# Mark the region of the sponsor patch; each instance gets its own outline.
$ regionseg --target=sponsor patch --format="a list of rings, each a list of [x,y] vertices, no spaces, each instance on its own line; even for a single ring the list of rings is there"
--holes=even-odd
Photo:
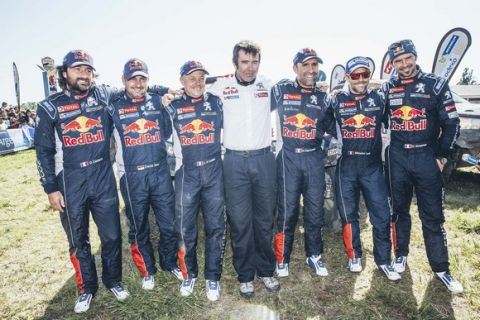
[[[394,94],[389,94],[388,97],[390,99],[398,98],[402,98],[405,97],[405,93],[398,93]]]
[[[310,104],[307,103],[306,106],[308,108],[312,108],[320,110],[322,110],[322,107],[318,105]]]
[[[75,111],[68,112],[62,113],[60,113],[59,116],[60,119],[64,119],[81,114],[81,110],[77,110]]]
[[[302,96],[301,94],[284,94],[283,97],[284,100],[294,100],[298,101],[301,100]]]
[[[410,84],[414,82],[416,80],[412,79],[408,79],[406,80],[402,80],[401,83],[404,84]]]
[[[63,112],[70,112],[75,110],[79,110],[80,109],[80,105],[78,104],[67,104],[69,105],[58,106],[57,108],[58,112],[62,113]]]
[[[196,116],[196,114],[194,113],[187,113],[189,114],[184,114],[180,115],[177,117],[179,120],[192,118]]]
[[[195,112],[195,106],[186,106],[188,107],[184,107],[177,109],[177,113],[180,114],[188,113],[193,112]]]
[[[403,103],[403,99],[399,98],[397,99],[393,99],[389,100],[391,106],[395,106],[402,105]]]
[[[201,116],[215,116],[217,113],[213,111],[209,112],[201,112]]]
[[[420,98],[429,99],[432,97],[428,94],[415,93],[411,93],[410,96],[411,97]]]
[[[120,111],[118,111],[120,115],[121,115],[129,113],[137,112],[138,111],[137,106],[133,105],[135,106],[131,106],[124,108],[118,110]]]
[[[139,117],[139,113],[137,111],[136,113],[120,114],[119,117],[121,119],[131,118],[135,117]]]
[[[389,93],[397,93],[404,92],[405,90],[405,86],[397,86],[399,87],[391,88],[389,91]]]
[[[352,107],[356,106],[356,101],[350,101],[348,102],[343,102],[339,104],[340,109],[341,108],[348,107]]]
[[[255,93],[255,97],[258,98],[268,97],[269,96],[268,92],[264,91],[260,92]]]
[[[86,112],[93,112],[103,109],[103,106],[101,105],[97,105],[92,107],[87,107],[85,108]]]
[[[225,101],[226,100],[230,100],[239,99],[239,95],[230,95],[228,96],[224,96]]]
[[[454,105],[448,105],[450,106],[446,106],[445,109],[447,112],[451,111],[456,109],[456,106]]]
[[[299,105],[297,106],[301,105],[301,101],[288,100],[284,100],[283,103],[283,105]]]

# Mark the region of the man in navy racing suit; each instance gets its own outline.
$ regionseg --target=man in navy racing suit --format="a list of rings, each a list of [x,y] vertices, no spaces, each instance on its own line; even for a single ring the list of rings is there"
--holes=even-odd
[[[117,147],[116,160],[120,176],[120,187],[126,208],[126,213],[129,223],[129,239],[132,257],[143,278],[142,283],[142,289],[150,290],[154,288],[154,276],[156,269],[153,249],[150,239],[149,217],[150,206],[152,206],[160,233],[158,248],[161,268],[172,273],[180,280],[180,272],[176,263],[176,237],[174,231],[174,193],[168,165],[165,141],[171,136],[172,129],[170,119],[168,114],[161,105],[161,94],[167,93],[167,87],[157,93],[147,93],[149,75],[146,63],[139,59],[133,58],[125,63],[122,80],[125,86],[125,91],[112,100],[108,108],[109,113],[113,120],[115,130],[114,135]]]
[[[205,76],[208,72],[199,61],[187,61],[180,69],[181,81],[185,94],[174,100],[172,95],[165,95],[163,101],[172,118],[174,127],[174,145],[177,171],[175,176],[176,190],[176,230],[179,240],[178,260],[183,276],[183,280],[180,290],[181,296],[189,296],[193,291],[198,274],[197,253],[196,247],[198,234],[197,225],[197,215],[201,204],[205,230],[205,263],[206,295],[210,301],[218,301],[220,294],[220,281],[225,242],[226,222],[226,215],[224,205],[224,194],[223,173],[221,157],[221,133],[223,117],[222,103],[219,97],[205,92]]]
[[[404,272],[409,248],[411,224],[410,207],[414,188],[415,190],[428,260],[434,273],[446,286],[449,290],[455,293],[463,292],[463,287],[450,273],[446,234],[443,224],[445,220],[443,204],[444,198],[444,190],[441,172],[448,156],[453,152],[456,139],[459,133],[459,120],[455,105],[447,81],[432,74],[423,73],[416,63],[417,53],[412,40],[403,40],[391,44],[388,49],[390,60],[398,75],[391,78],[382,88],[385,95],[391,133],[391,142],[385,153],[386,169],[393,209],[392,230],[395,258],[393,266],[397,272]]]
[[[103,284],[112,291],[118,300],[125,300],[129,294],[121,285],[122,276],[121,253],[121,235],[116,186],[109,155],[109,146],[112,123],[105,109],[110,102],[112,93],[104,86],[94,86],[93,81],[94,70],[92,57],[83,50],[73,50],[66,55],[60,70],[61,84],[64,90],[51,96],[39,103],[37,110],[37,125],[35,139],[38,169],[41,177],[41,182],[52,207],[61,212],[60,217],[69,242],[70,258],[75,270],[75,276],[80,295],[73,310],[78,313],[87,311],[98,288],[98,282],[94,258],[91,253],[89,237],[89,213],[90,211],[97,226],[101,244],[102,276]]]
[[[319,70],[319,65],[322,61],[314,50],[309,48],[303,48],[295,56],[293,62],[293,69],[297,76],[295,81],[283,80],[276,84],[272,89],[272,109],[276,109],[278,115],[277,124],[277,177],[278,195],[277,202],[278,212],[274,244],[276,259],[276,272],[279,277],[286,277],[290,273],[288,268],[294,239],[294,233],[299,214],[300,196],[303,194],[306,262],[318,276],[327,276],[328,272],[321,258],[323,251],[322,232],[325,183],[324,154],[322,147],[323,137],[326,131],[334,134],[335,129],[333,115],[328,107],[326,93],[316,88],[315,83]]]
[[[342,147],[342,155],[337,161],[335,182],[337,205],[343,225],[343,238],[348,259],[348,267],[351,272],[361,272],[362,268],[361,260],[362,256],[362,250],[360,238],[359,209],[360,191],[362,191],[373,227],[374,260],[379,269],[392,281],[401,279],[400,275],[394,271],[390,263],[391,246],[390,233],[390,208],[388,202],[385,179],[383,173],[381,154],[382,150],[381,127],[384,118],[385,106],[383,94],[368,88],[371,72],[368,58],[362,57],[354,57],[346,63],[346,72],[347,88],[331,98],[330,104],[333,109],[339,130]]]

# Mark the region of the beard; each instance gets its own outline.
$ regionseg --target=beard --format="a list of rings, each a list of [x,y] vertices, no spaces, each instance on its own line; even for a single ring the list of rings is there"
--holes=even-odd
[[[85,78],[77,78],[73,79],[68,77],[66,79],[67,86],[70,90],[75,91],[82,93],[83,93],[87,92],[90,88],[92,84],[92,83],[91,79]]]

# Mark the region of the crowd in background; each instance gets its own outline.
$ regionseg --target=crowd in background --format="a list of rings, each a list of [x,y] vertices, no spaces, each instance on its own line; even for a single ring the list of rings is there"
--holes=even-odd
[[[36,116],[34,112],[28,109],[26,110],[22,110],[18,107],[14,107],[10,105],[3,101],[0,110],[0,130],[14,129],[31,127],[35,127],[35,120]]]

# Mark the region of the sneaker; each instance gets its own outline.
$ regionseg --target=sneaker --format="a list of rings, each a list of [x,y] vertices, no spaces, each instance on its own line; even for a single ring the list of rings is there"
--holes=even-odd
[[[280,287],[280,284],[278,280],[274,277],[258,277],[263,283],[268,291],[271,292],[275,292],[279,291]]]
[[[325,266],[325,265],[321,259],[321,255],[315,256],[317,255],[313,255],[313,256],[307,258],[306,261],[310,268],[314,270],[317,275],[322,276],[328,276],[328,272]]]
[[[216,301],[219,299],[220,293],[220,283],[219,281],[211,280],[206,280],[206,293],[208,300],[212,301]]]
[[[142,289],[146,290],[150,290],[154,289],[154,285],[155,285],[154,281],[154,277],[153,275],[149,275],[145,277],[144,277],[142,281]]]
[[[356,258],[352,259],[349,259],[348,263],[348,267],[351,272],[353,272],[357,273],[362,271],[362,269],[361,258]]]
[[[180,289],[180,294],[185,297],[191,295],[193,292],[195,283],[197,278],[189,278],[187,279],[182,281],[182,283]]]
[[[255,291],[254,286],[252,281],[248,282],[240,283],[240,295],[245,298],[251,298],[255,296]]]
[[[407,261],[407,257],[405,256],[397,256],[392,262],[393,267],[395,271],[399,273],[403,273],[405,270],[406,265]]]
[[[182,281],[184,280],[183,277],[181,270],[178,267],[173,269],[169,272],[172,274],[179,280]]]
[[[118,301],[123,301],[129,297],[129,292],[124,288],[123,288],[121,284],[118,284],[111,288],[110,289],[110,290],[115,296]]]
[[[401,275],[396,271],[392,265],[384,264],[386,265],[380,265],[379,264],[378,269],[383,272],[388,279],[392,281],[396,281],[401,279]]]
[[[93,298],[93,295],[90,293],[84,293],[79,296],[75,303],[74,310],[75,313],[82,313],[87,311],[88,309],[89,311],[90,304]]]
[[[460,282],[459,282],[448,272],[439,272],[435,273],[436,277],[443,282],[443,283],[447,288],[449,290],[453,293],[461,293],[464,291],[463,287]]]
[[[289,267],[288,263],[277,263],[276,266],[276,275],[279,277],[287,277],[289,274]]]

